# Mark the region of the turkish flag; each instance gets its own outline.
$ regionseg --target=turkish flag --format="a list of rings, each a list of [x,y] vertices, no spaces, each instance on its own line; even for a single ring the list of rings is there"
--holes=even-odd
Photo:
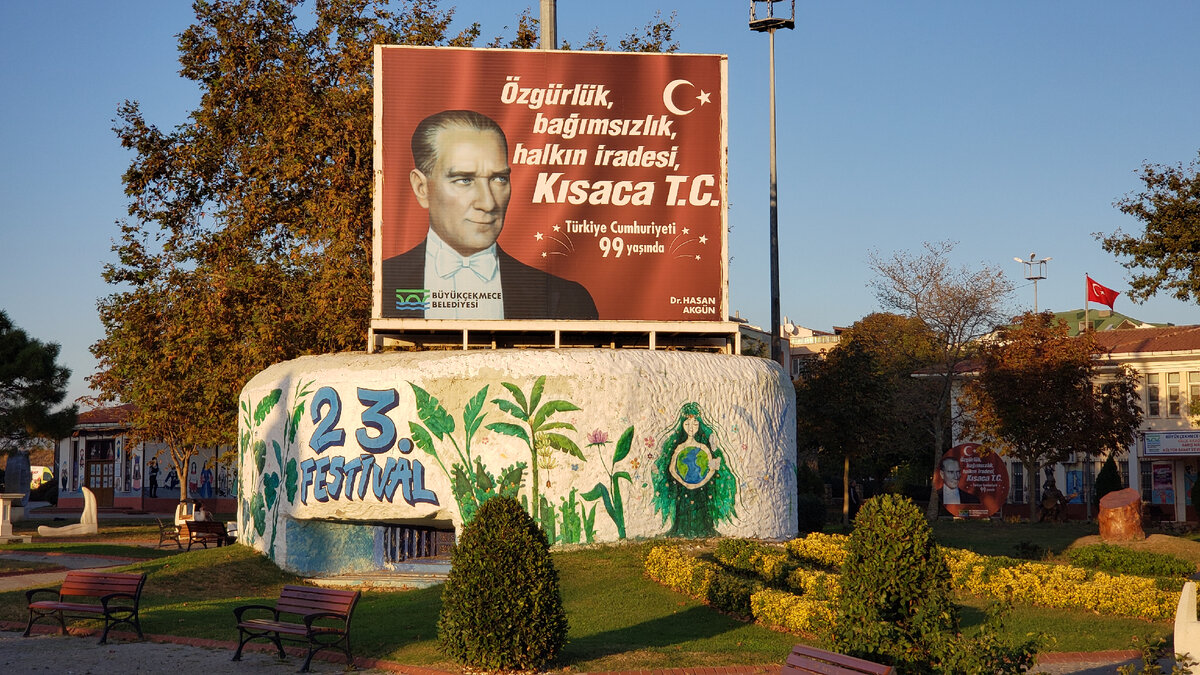
[[[1119,293],[1106,287],[1091,279],[1090,276],[1085,275],[1087,282],[1087,301],[1109,306],[1111,310]]]

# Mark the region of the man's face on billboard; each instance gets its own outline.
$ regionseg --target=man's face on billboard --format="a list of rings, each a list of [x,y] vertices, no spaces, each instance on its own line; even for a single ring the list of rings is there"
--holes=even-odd
[[[947,459],[942,464],[941,471],[944,484],[948,489],[957,489],[961,478],[961,470],[958,462],[952,459]]]
[[[440,238],[464,257],[488,248],[496,241],[502,229],[506,210],[511,196],[510,171],[503,142],[497,133],[451,126],[438,132],[436,161],[431,175],[427,176],[415,168],[410,174],[410,182],[419,203],[430,211],[430,225]]]

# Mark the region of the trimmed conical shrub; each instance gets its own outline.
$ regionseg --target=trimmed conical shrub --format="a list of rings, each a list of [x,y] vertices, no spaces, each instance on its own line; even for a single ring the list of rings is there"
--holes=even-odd
[[[831,638],[836,651],[897,666],[897,672],[926,672],[947,638],[957,632],[959,620],[957,607],[952,602],[951,576],[945,558],[936,545],[929,525],[919,508],[907,498],[895,495],[884,495],[865,501],[855,520],[855,528],[850,536],[841,577],[841,591]]]
[[[438,640],[443,653],[471,669],[488,670],[537,670],[554,659],[566,642],[568,625],[560,594],[558,574],[553,564],[545,535],[516,501],[506,497],[494,497],[484,502],[470,524],[466,526],[453,551],[451,569],[443,591],[441,613],[438,625]]]
[[[1110,454],[1103,465],[1095,480],[1095,499],[1094,503],[1098,505],[1100,500],[1108,493],[1122,489],[1122,482],[1118,467],[1113,455]]]

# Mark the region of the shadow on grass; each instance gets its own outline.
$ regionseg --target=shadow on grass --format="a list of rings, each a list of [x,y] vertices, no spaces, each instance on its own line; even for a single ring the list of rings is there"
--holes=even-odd
[[[746,625],[706,607],[696,606],[662,617],[615,629],[578,637],[572,637],[558,660],[565,662],[595,659],[645,649],[659,649],[676,647],[718,636]]]

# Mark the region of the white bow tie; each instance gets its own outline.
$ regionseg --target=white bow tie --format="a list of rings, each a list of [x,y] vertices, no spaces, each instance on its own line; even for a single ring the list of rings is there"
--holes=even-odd
[[[497,257],[494,251],[488,250],[482,251],[465,258],[450,249],[442,249],[435,255],[435,273],[442,278],[449,278],[464,269],[469,269],[483,281],[489,281],[494,278],[497,270]]]

